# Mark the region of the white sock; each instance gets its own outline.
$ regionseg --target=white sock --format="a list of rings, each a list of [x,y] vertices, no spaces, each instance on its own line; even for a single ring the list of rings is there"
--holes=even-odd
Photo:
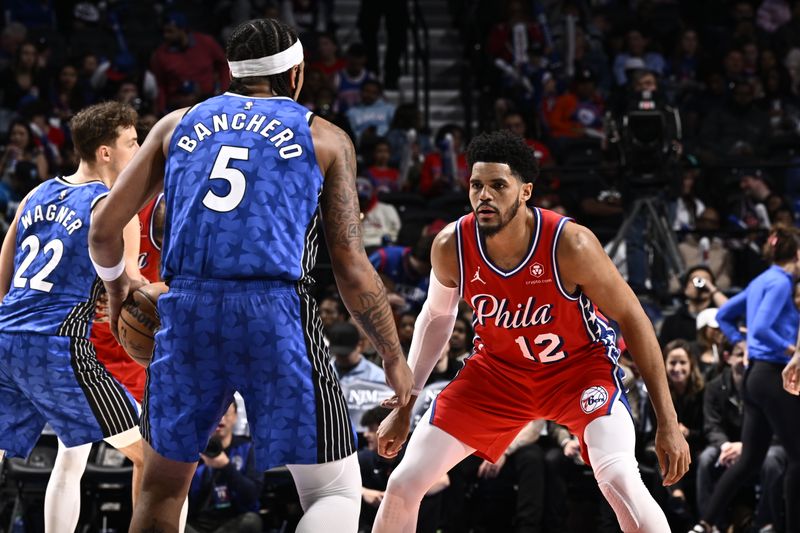
[[[315,465],[286,465],[293,477],[304,513],[296,529],[296,533],[316,533],[334,530],[338,533],[353,533],[357,532],[361,503],[361,478],[357,455],[355,453],[345,459]]]
[[[185,531],[188,513],[188,495],[185,501],[184,501],[181,511],[179,525],[179,533],[184,533]]]
[[[58,452],[45,494],[44,511],[45,533],[74,533],[78,523],[81,501],[80,482],[92,447],[91,443],[68,448],[58,439]]]

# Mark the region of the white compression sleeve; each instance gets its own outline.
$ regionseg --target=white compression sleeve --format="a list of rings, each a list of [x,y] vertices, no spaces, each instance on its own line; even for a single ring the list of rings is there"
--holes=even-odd
[[[68,448],[58,439],[58,452],[45,493],[44,512],[45,532],[50,533],[71,533],[75,531],[79,521],[81,498],[80,481],[85,469],[92,447],[91,443]]]
[[[430,277],[428,295],[421,311],[416,320],[414,333],[408,356],[408,363],[414,375],[414,387],[411,393],[418,396],[451,336],[457,312],[457,306],[460,298],[458,288],[447,287],[440,283],[432,270]]]

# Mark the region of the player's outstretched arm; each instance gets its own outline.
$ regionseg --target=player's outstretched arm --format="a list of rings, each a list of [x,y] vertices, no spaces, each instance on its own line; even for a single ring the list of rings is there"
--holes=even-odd
[[[677,419],[668,388],[665,369],[659,346],[652,325],[631,289],[621,276],[592,232],[584,227],[571,223],[566,225],[558,246],[558,261],[561,275],[567,290],[573,290],[577,286],[608,316],[618,322],[628,347],[646,384],[657,418],[656,450],[661,466],[664,485],[671,485],[678,481],[688,470],[690,459],[688,444],[679,429]]]
[[[354,148],[349,138],[343,131],[322,119],[317,118],[312,125],[315,149],[319,165],[325,176],[321,201],[323,224],[335,278],[343,301],[350,313],[364,331],[383,359],[387,382],[396,392],[398,405],[405,405],[409,400],[411,388],[411,373],[401,349],[394,320],[383,283],[368,259],[363,246],[359,207],[355,184],[356,172],[356,158]]]
[[[130,280],[125,273],[123,251],[123,229],[138,212],[162,187],[169,142],[175,127],[187,110],[183,109],[169,114],[160,120],[152,129],[144,143],[121,173],[108,196],[95,207],[89,231],[89,243],[90,255],[94,263],[99,266],[98,273],[103,280],[109,299],[109,312],[110,328],[113,334],[117,336],[117,321],[122,303],[127,296],[131,286]]]
[[[405,406],[397,408],[382,422],[377,432],[378,446],[378,454],[390,458],[398,454],[409,433],[411,416],[416,398],[423,388],[442,352],[448,343],[454,326],[459,301],[457,256],[455,230],[455,224],[450,224],[439,233],[434,241],[431,252],[432,271],[430,277],[428,296],[415,323],[414,334],[409,353],[409,365],[412,370],[414,383],[411,399]],[[386,401],[381,404],[386,407],[394,407],[392,401]]]

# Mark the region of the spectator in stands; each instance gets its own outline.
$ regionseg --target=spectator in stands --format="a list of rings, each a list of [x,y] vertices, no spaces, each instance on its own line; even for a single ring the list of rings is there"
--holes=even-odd
[[[706,61],[701,49],[698,33],[694,28],[687,28],[682,31],[675,52],[671,59],[670,69],[672,78],[676,85],[677,90],[682,93],[694,90],[699,88],[701,79],[699,74]]]
[[[50,91],[50,105],[56,117],[66,124],[77,111],[89,104],[89,99],[78,83],[78,69],[72,64],[65,64],[60,68],[58,76],[54,81],[52,89]]]
[[[12,62],[16,56],[19,46],[24,43],[27,35],[27,28],[22,24],[18,22],[9,22],[0,33],[0,70],[5,70]]]
[[[386,459],[377,454],[377,439],[376,434],[381,422],[386,418],[391,411],[383,407],[377,406],[365,412],[360,421],[362,426],[366,428],[364,435],[367,446],[358,451],[358,459],[361,470],[362,484],[362,505],[358,533],[369,533],[372,529],[376,514],[385,492],[390,473],[402,459],[403,451],[396,457],[392,459]],[[447,473],[438,482],[431,487],[421,502],[416,531],[420,533],[435,533],[438,529],[442,503],[441,492],[449,486],[450,482]]]
[[[696,231],[685,235],[678,247],[685,265],[706,264],[716,279],[715,285],[721,290],[727,290],[731,285],[733,263],[726,243],[718,234],[721,228],[720,213],[712,207],[706,207],[694,221]]]
[[[367,51],[367,68],[376,74],[379,70],[378,51],[378,35],[381,17],[385,19],[385,24],[387,39],[383,65],[384,66],[383,77],[384,85],[391,90],[397,90],[400,73],[400,57],[406,50],[406,34],[409,23],[408,6],[406,0],[383,0],[378,2],[371,0],[361,0],[358,18],[358,24],[361,38]]]
[[[415,310],[408,309],[400,313],[397,323],[398,335],[403,352],[407,355],[409,351],[413,337],[416,321],[418,314]]]
[[[703,424],[703,394],[705,383],[696,358],[688,341],[680,338],[666,344],[663,353],[669,388],[677,415],[680,429],[689,444],[693,464],[687,474],[677,483],[667,488],[669,499],[665,512],[675,531],[686,531],[694,521],[693,504],[695,500],[693,467],[696,458],[704,447]],[[651,407],[650,419],[654,420]]]
[[[703,413],[704,417],[704,429],[707,445],[697,460],[696,472],[697,507],[699,514],[703,515],[719,477],[741,457],[742,450],[741,433],[744,407],[742,392],[745,370],[743,345],[739,344],[731,347],[723,352],[724,365],[720,374],[707,384],[704,395]],[[761,487],[761,495],[758,501],[755,517],[755,525],[759,528],[779,523],[783,502],[782,494],[778,489],[786,464],[785,450],[780,445],[773,442],[770,446],[760,472],[758,483]]]
[[[324,333],[327,334],[331,327],[335,324],[347,321],[348,314],[343,302],[338,296],[326,296],[321,301],[319,305],[319,314],[322,324]]]
[[[672,230],[683,232],[694,230],[696,218],[705,210],[705,203],[697,196],[696,187],[700,173],[699,162],[696,157],[690,154],[684,154],[682,158],[682,175],[679,193],[670,203],[669,208]]]
[[[0,101],[0,107],[15,111],[19,111],[27,104],[40,98],[49,85],[46,81],[45,74],[42,70],[39,63],[39,53],[34,43],[26,42],[18,47],[16,56],[12,65],[0,73],[0,93],[3,97]]]
[[[739,175],[739,183],[740,193],[731,198],[729,212],[740,221],[745,229],[763,229],[769,227],[770,223],[768,210],[766,204],[767,199],[772,195],[772,189],[765,172],[760,169],[746,168],[734,172]]]
[[[696,327],[697,315],[702,311],[710,307],[719,307],[727,301],[727,297],[717,288],[715,277],[707,265],[694,265],[687,270],[682,282],[684,300],[680,306],[671,314],[665,317],[660,330],[659,341],[662,346],[676,339],[693,339],[696,335]]]
[[[211,438],[198,466],[191,483],[189,493],[189,511],[186,529],[187,533],[229,532],[234,533],[260,533],[262,529],[261,519],[258,513],[263,474],[256,468],[252,444],[249,438],[232,435],[237,421],[237,407],[234,401],[228,408]]]
[[[383,136],[387,133],[395,111],[395,106],[384,100],[381,83],[375,80],[366,80],[361,86],[361,95],[360,102],[348,109],[346,114],[357,141],[356,146],[371,145],[377,136]]]
[[[401,226],[401,221],[398,211],[393,205],[385,203],[379,201],[376,188],[370,179],[365,177],[359,177],[356,181],[357,191],[362,218],[361,223],[364,246],[369,253],[382,246],[393,244],[397,239]]]
[[[428,197],[444,195],[448,193],[462,193],[466,190],[470,174],[465,154],[463,150],[463,130],[460,126],[453,124],[445,124],[438,130],[435,140],[436,150],[429,153],[425,158],[421,171],[419,189],[421,194]]]
[[[603,99],[596,90],[594,77],[591,71],[583,70],[576,73],[572,81],[572,88],[557,98],[553,112],[550,116],[549,131],[551,136],[557,139],[564,138],[599,138],[603,127],[603,116],[605,107]]]
[[[785,69],[776,67],[761,72],[761,84],[763,88],[763,97],[756,102],[757,106],[769,115],[770,129],[772,137],[792,136],[799,142],[798,132],[800,127],[800,98],[791,92],[791,81],[788,73]]]
[[[309,66],[320,71],[332,82],[337,72],[345,68],[347,62],[338,55],[338,42],[332,33],[323,32],[317,36],[316,58]]]
[[[346,55],[346,66],[342,69],[338,71],[334,77],[333,84],[334,90],[337,95],[338,112],[346,113],[349,108],[359,103],[361,99],[361,93],[362,85],[368,80],[375,80],[373,74],[368,71],[366,67],[367,61],[367,53],[365,47],[360,43],[354,43],[349,46]]]
[[[429,132],[423,127],[421,114],[413,101],[398,105],[386,136],[390,144],[390,165],[399,169],[400,188],[405,191],[414,190],[418,188],[422,166],[426,153],[430,152],[432,143]]]
[[[422,236],[414,247],[390,246],[380,248],[368,257],[378,273],[386,276],[394,282],[396,292],[404,297],[410,308],[417,311],[421,308],[427,296],[430,272],[431,268],[430,253],[433,240],[433,236]]]
[[[11,123],[8,133],[8,142],[0,159],[0,180],[7,185],[11,185],[16,178],[17,168],[21,163],[28,163],[33,165],[35,171],[32,183],[35,185],[49,177],[49,166],[43,150],[36,142],[33,132],[28,122],[17,118]],[[24,190],[23,196],[29,192]]]
[[[543,143],[528,136],[528,126],[522,114],[515,111],[511,111],[504,117],[503,126],[513,133],[524,139],[527,145],[533,150],[540,168],[553,166],[554,161],[548,147]]]
[[[725,339],[716,320],[717,308],[712,307],[703,310],[698,315],[696,321],[697,334],[693,349],[697,357],[698,366],[701,374],[706,382],[713,378],[718,374],[720,367],[722,353],[724,349]]]
[[[644,36],[641,30],[635,28],[628,31],[625,36],[625,51],[618,54],[614,59],[613,70],[616,83],[620,86],[624,86],[627,82],[626,63],[631,59],[638,59],[642,61],[645,68],[663,77],[666,71],[667,66],[664,57],[658,52],[646,50],[649,44],[649,40]]]
[[[766,112],[754,105],[754,90],[752,84],[747,82],[739,82],[734,85],[731,96],[725,105],[715,112],[707,114],[701,129],[700,139],[703,158],[711,162],[729,160],[733,157],[752,157],[763,150],[763,142],[769,132],[769,118]]]
[[[158,102],[157,107],[160,112],[172,110],[182,105],[196,103],[186,100],[187,92],[200,100],[219,93],[227,89],[230,79],[230,73],[223,49],[211,36],[189,30],[185,14],[174,12],[167,16],[163,29],[164,42],[156,49],[151,58],[150,67],[158,82]]]
[[[372,151],[371,164],[368,168],[367,172],[378,193],[391,193],[400,191],[399,174],[397,169],[388,165],[392,157],[390,142],[384,137],[380,137],[375,140]]]
[[[340,382],[345,383],[358,379],[368,381],[385,383],[385,375],[383,369],[363,356],[361,350],[360,333],[352,322],[337,322],[328,329],[327,335],[330,351],[333,356],[332,366],[335,373]]]

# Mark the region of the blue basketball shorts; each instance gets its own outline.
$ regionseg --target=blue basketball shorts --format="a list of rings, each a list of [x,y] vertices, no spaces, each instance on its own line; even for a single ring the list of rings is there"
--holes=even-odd
[[[284,464],[316,464],[342,459],[354,453],[354,436],[348,416],[346,402],[329,363],[330,357],[322,335],[322,329],[315,303],[299,284],[279,281],[239,281],[174,278],[169,284],[169,290],[157,301],[162,328],[157,332],[155,353],[149,368],[141,425],[142,435],[159,454],[175,461],[196,462],[237,391],[244,397],[258,468],[265,469]]]
[[[96,357],[94,347],[87,338],[42,335],[31,333],[0,333],[0,449],[5,449],[9,456],[27,457],[37,441],[47,422],[68,448],[105,439],[116,447],[125,447],[139,440],[138,424],[139,416],[134,399],[106,370]]]

